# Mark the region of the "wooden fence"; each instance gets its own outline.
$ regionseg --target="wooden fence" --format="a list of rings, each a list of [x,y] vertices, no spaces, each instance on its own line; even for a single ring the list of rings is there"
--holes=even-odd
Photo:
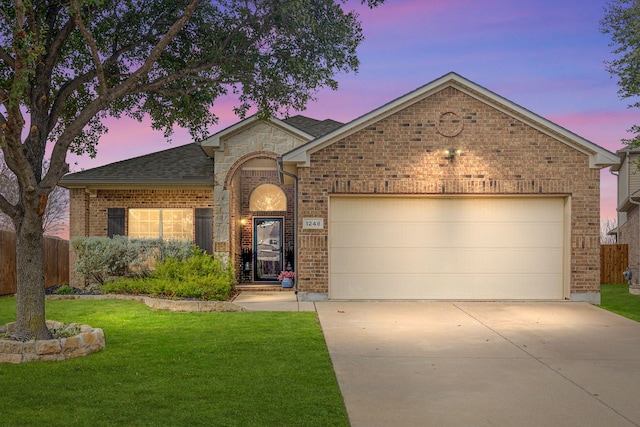
[[[628,266],[628,244],[614,244],[612,245],[601,245],[600,256],[600,284],[610,284],[627,283],[623,276],[623,273]]]
[[[55,237],[45,236],[44,250],[45,252],[45,287],[69,283],[69,242]],[[17,275],[16,256],[16,242],[15,233],[4,230],[0,230],[0,295],[10,295],[16,292]]]

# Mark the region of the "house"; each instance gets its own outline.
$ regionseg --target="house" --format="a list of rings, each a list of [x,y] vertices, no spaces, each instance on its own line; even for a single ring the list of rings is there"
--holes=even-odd
[[[618,191],[617,198],[618,223],[616,241],[620,244],[627,244],[629,268],[632,276],[630,282],[630,291],[635,294],[640,294],[640,212],[639,208],[640,202],[640,171],[637,166],[640,159],[640,149],[628,147],[617,152],[621,160],[619,164],[612,167],[611,171],[617,175],[617,187]]]
[[[191,238],[204,249],[230,257],[237,271],[239,283],[255,284],[273,282],[281,269],[294,268],[300,299],[474,299],[571,300],[599,302],[599,169],[619,164],[618,156],[575,134],[452,72],[347,123],[296,116],[285,120],[250,117],[200,142],[66,176],[61,182],[71,193],[71,236],[124,234]]]

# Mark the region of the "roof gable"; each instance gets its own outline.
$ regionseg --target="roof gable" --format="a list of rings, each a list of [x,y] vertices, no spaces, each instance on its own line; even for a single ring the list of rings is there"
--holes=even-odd
[[[259,123],[268,123],[277,128],[283,131],[293,135],[305,142],[310,141],[315,138],[326,134],[343,125],[342,123],[329,119],[325,120],[320,120],[298,115],[282,120],[273,117],[268,119],[260,119],[257,115],[253,115],[201,141],[200,144],[207,154],[212,157],[215,150],[222,149],[225,140],[254,126]]]
[[[522,107],[473,82],[455,73],[451,72],[352,121],[343,126],[336,129],[329,133],[292,150],[283,155],[283,162],[309,165],[309,159],[311,154],[402,110],[448,87],[452,87],[514,118],[589,156],[590,167],[599,168],[616,165],[621,161],[615,154]]]

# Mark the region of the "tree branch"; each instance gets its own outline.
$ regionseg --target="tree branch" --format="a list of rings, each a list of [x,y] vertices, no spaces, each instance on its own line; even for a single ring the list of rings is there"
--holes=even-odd
[[[47,131],[47,135],[51,132],[55,126],[60,115],[64,105],[71,95],[82,85],[89,82],[96,77],[96,70],[91,70],[62,85],[57,95],[49,115],[49,125]],[[148,35],[139,39],[132,43],[113,51],[112,55],[103,62],[105,66],[110,63],[116,63],[118,58],[124,53],[129,51],[143,43],[149,41],[154,38]],[[51,46],[50,51],[57,51],[69,34],[62,36],[63,33],[70,33],[75,28],[75,24],[71,20],[66,23],[64,28],[58,35]],[[52,69],[54,65],[55,56],[53,55],[48,58],[52,63],[46,65]]]
[[[0,195],[0,211],[1,211],[8,215],[12,220],[17,216],[18,212],[18,211],[15,206],[10,203],[9,202],[1,193]]]
[[[15,60],[6,50],[1,47],[0,48],[0,60],[2,60],[8,67],[13,69],[15,66]]]
[[[21,29],[25,20],[25,13],[24,15],[25,6],[24,2],[21,0],[16,0],[14,8],[16,15],[15,24],[16,22],[16,31],[22,30]]]
[[[59,58],[59,52],[61,48],[75,27],[74,19],[69,19],[56,34],[49,46],[48,51],[47,58],[45,63],[45,67],[49,76],[52,72]]]
[[[95,70],[91,70],[91,71],[77,77],[61,86],[60,90],[54,101],[50,111],[48,129],[46,130],[48,135],[52,131],[56,124],[64,106],[64,105],[71,95],[82,85],[92,80],[95,76]]]
[[[193,14],[198,5],[203,1],[201,0],[194,0],[187,6],[183,15],[172,24],[170,28],[151,51],[148,57],[139,69],[134,72],[125,82],[114,89],[115,93],[125,91],[134,87],[137,82],[144,76],[148,74],[154,64],[169,44],[186,24]]]
[[[222,82],[220,78],[212,78],[200,76],[199,73],[210,69],[217,64],[205,64],[200,66],[180,71],[180,72],[161,77],[151,82],[136,87],[135,92],[140,93],[147,92],[162,93],[160,92],[169,93],[163,87],[170,83],[187,78],[196,81],[204,83],[220,83]]]
[[[86,28],[82,19],[80,9],[77,0],[72,0],[71,5],[73,12],[75,24],[85,39],[90,50],[93,61],[96,68],[96,73],[98,80],[98,93],[101,94],[107,90],[106,80],[104,74],[103,66],[100,60],[99,54],[96,42],[92,35]]]

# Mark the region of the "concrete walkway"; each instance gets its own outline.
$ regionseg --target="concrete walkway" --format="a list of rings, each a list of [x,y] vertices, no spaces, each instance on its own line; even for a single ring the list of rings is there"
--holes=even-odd
[[[352,426],[640,426],[640,324],[585,303],[399,302],[316,302],[316,307]]]
[[[237,305],[242,307],[250,311],[315,311],[315,306],[313,302],[298,302],[296,294],[292,291],[277,291],[273,292],[261,291],[242,291],[232,302]]]

